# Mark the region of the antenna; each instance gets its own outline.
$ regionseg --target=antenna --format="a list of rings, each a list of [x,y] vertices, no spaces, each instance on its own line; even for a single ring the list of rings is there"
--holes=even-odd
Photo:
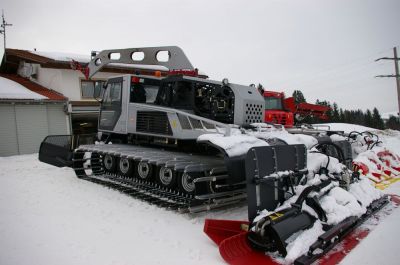
[[[12,24],[9,24],[5,21],[4,10],[2,10],[2,22],[0,32],[0,34],[3,34],[4,35],[3,40],[4,38],[4,62],[6,62],[6,27],[8,26],[12,26]]]

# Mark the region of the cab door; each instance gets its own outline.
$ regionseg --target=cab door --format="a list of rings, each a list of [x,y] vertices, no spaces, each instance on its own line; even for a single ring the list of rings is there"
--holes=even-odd
[[[118,77],[120,78],[115,78],[109,79],[103,98],[100,109],[99,124],[99,130],[104,131],[109,131],[111,132],[115,130],[115,127],[121,115],[122,109],[122,95],[123,81],[123,77]]]

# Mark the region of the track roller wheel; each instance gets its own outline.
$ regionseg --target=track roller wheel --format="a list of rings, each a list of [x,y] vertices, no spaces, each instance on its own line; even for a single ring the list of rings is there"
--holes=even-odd
[[[181,174],[178,183],[178,185],[181,191],[188,194],[193,194],[195,190],[195,183],[192,181],[196,178],[191,175],[185,172]]]
[[[167,167],[161,166],[163,167],[159,167],[157,178],[159,178],[157,180],[161,186],[165,187],[166,188],[172,188],[176,186],[176,172],[172,169]]]
[[[116,158],[113,156],[109,154],[105,154],[103,158],[103,160],[104,168],[109,172],[115,172],[117,164],[116,162]]]
[[[137,174],[140,179],[145,180],[150,180],[152,177],[152,167],[149,163],[141,161],[137,164]]]
[[[118,168],[120,172],[123,176],[130,177],[131,177],[133,172],[134,172],[134,165],[133,161],[128,159],[129,158],[120,158],[118,166],[119,166]]]

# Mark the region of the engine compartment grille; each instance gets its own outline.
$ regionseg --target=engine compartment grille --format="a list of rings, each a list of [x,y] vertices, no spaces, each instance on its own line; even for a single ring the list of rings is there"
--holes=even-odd
[[[169,122],[168,117],[166,112],[158,111],[138,111],[137,114],[136,131],[139,132],[145,132],[157,134],[169,135],[173,135],[171,127]]]

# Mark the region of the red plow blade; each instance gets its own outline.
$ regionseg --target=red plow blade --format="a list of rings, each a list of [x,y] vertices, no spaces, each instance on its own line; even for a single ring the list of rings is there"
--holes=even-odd
[[[205,222],[204,231],[219,247],[220,254],[228,264],[237,265],[257,264],[262,265],[279,264],[275,262],[268,256],[261,252],[254,251],[249,245],[247,241],[247,235],[248,221],[219,220],[211,219],[206,219]]]
[[[247,240],[247,230],[249,223],[246,221],[220,220],[210,219],[206,219],[204,228],[204,232],[218,245],[221,256],[228,264],[235,265],[246,265],[250,264],[265,265],[270,265],[281,264],[262,252],[257,251],[251,248]],[[319,259],[316,264],[326,265],[337,264],[353,249],[361,242],[361,240],[367,237],[371,230],[368,228],[360,226],[354,230],[332,249]],[[394,195],[390,195],[392,208],[386,211],[381,215],[376,214],[370,217],[379,219],[392,213],[394,208],[400,207],[400,196]]]

